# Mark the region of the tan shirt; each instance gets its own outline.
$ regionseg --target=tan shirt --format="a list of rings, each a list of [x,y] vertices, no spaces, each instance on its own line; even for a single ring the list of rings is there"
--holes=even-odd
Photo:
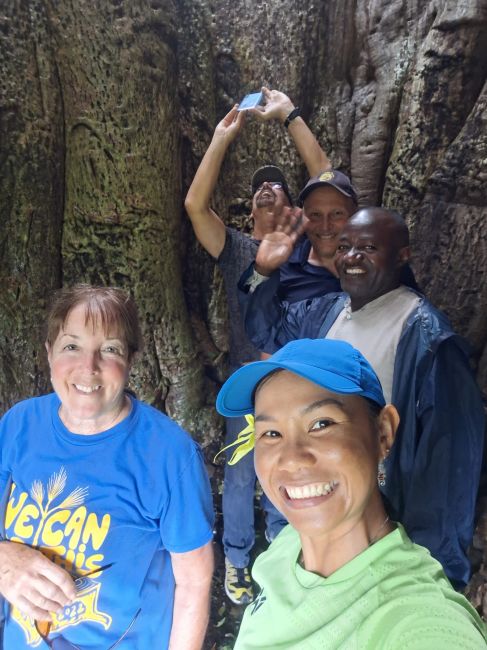
[[[406,320],[419,303],[420,299],[417,295],[404,285],[370,302],[360,309],[352,312],[349,298],[325,338],[345,340],[359,350],[370,363],[379,377],[387,404],[391,401],[394,366],[397,346]]]

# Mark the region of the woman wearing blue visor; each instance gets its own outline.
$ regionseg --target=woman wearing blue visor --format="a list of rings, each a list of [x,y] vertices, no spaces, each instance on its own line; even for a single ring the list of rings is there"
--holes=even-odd
[[[482,649],[486,647],[486,628],[475,610],[462,595],[454,591],[440,567],[426,549],[411,542],[401,524],[390,520],[378,487],[386,480],[382,462],[393,444],[399,418],[394,406],[385,404],[379,380],[365,358],[349,344],[341,341],[304,339],[289,343],[266,361],[251,363],[237,370],[222,387],[217,402],[218,411],[228,417],[255,413],[254,431],[243,444],[248,449],[254,437],[256,472],[265,494],[290,523],[254,564],[253,577],[261,589],[258,597],[246,610],[234,649],[289,649],[432,650]]]

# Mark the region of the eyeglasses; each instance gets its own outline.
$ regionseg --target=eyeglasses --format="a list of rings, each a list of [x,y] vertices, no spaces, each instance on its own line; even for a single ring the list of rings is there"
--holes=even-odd
[[[52,621],[39,621],[35,620],[35,626],[37,631],[45,643],[53,650],[83,650],[79,646],[65,639],[63,636],[59,635],[49,640],[49,634],[51,633]],[[77,591],[84,589],[90,581],[86,579],[89,577],[106,570],[113,566],[113,563],[110,563],[81,576],[70,574],[74,579],[74,584]],[[111,650],[117,646],[125,637],[135,622],[141,611],[140,607],[123,634],[115,643],[110,646],[107,650]]]
[[[264,184],[268,184],[271,188],[276,189],[283,189],[283,184],[280,182],[274,182],[266,181],[258,186],[255,190],[255,192],[257,192],[263,188]]]

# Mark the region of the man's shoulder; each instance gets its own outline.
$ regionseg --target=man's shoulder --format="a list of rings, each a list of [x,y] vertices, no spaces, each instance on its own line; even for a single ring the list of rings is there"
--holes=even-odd
[[[319,310],[328,312],[330,309],[335,308],[340,311],[342,310],[348,298],[348,294],[341,292],[330,292],[324,295],[301,301],[307,304],[310,311]]]
[[[436,355],[440,348],[445,351],[452,346],[461,351],[464,356],[468,358],[471,353],[471,348],[468,342],[459,334],[455,332],[446,313],[435,306],[422,294],[415,292],[420,299],[417,305],[410,314],[404,325],[398,349],[398,354],[414,349],[416,356],[424,354]]]
[[[422,329],[430,338],[434,339],[439,338],[443,339],[452,336],[456,336],[449,319],[445,312],[444,312],[431,303],[424,295],[411,289],[407,290],[419,297],[418,305],[413,309],[406,322],[405,328],[417,326]]]
[[[225,243],[221,253],[217,260],[220,266],[224,265],[231,261],[234,262],[236,258],[244,258],[248,265],[254,259],[257,251],[259,242],[249,235],[230,226],[226,226],[225,229],[226,234],[225,239]],[[246,261],[251,255],[249,263]]]
[[[226,234],[226,238],[231,242],[235,242],[239,244],[250,244],[254,246],[258,246],[258,241],[253,238],[251,234],[237,229],[231,226],[226,225],[225,228]]]

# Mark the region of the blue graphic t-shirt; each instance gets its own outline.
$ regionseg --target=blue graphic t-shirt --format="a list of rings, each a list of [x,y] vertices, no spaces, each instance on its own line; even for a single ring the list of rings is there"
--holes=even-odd
[[[199,447],[179,426],[157,410],[132,398],[132,410],[124,421],[111,429],[96,435],[75,435],[65,428],[58,415],[60,403],[55,393],[19,403],[8,412],[0,422],[0,497],[3,505],[1,521],[3,538],[36,547],[75,577],[92,574],[76,581],[77,597],[74,603],[55,615],[49,638],[58,635],[86,650],[109,648],[123,636],[120,646],[129,650],[167,647],[172,623],[174,583],[169,553],[186,552],[204,546],[212,537],[213,512],[210,488]],[[5,613],[4,647],[19,650],[45,646],[32,620],[6,604]],[[96,573],[98,567],[108,567]]]

